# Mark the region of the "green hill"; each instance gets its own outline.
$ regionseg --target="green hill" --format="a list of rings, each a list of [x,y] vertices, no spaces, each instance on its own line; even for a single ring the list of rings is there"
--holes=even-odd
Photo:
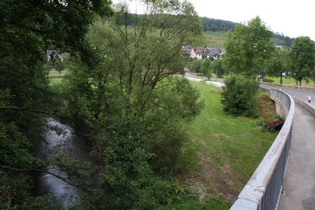
[[[227,31],[219,31],[215,32],[211,31],[206,31],[205,34],[205,47],[213,47],[218,49],[222,49],[224,48],[223,44]],[[293,38],[283,39],[279,38],[274,35],[271,39],[271,42],[278,46],[281,46],[286,49],[289,48],[290,48],[291,44],[294,39]]]
[[[206,47],[212,47],[220,49],[223,48],[223,44],[225,36],[228,31],[233,31],[235,26],[235,25],[239,24],[237,23],[229,21],[210,18],[204,17],[201,18],[202,21],[203,29],[205,33],[206,40],[206,44],[205,42]],[[276,45],[281,46],[285,48],[290,48],[291,45],[294,39],[279,33],[274,33],[273,38],[272,36],[271,41]]]
[[[211,47],[219,49],[223,49],[223,43],[227,32],[221,31],[214,32],[210,31],[207,31],[203,33],[205,33],[206,43],[206,47]]]

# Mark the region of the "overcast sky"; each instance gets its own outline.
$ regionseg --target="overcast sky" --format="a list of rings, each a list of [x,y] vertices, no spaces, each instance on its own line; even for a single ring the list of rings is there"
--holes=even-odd
[[[281,33],[292,38],[295,38],[299,36],[307,36],[315,41],[315,0],[300,0],[296,1],[284,0],[189,0],[195,6],[195,10],[198,12],[199,16],[232,21],[238,23],[249,21],[257,16],[259,16],[268,28],[272,31]],[[114,3],[125,0],[113,0]]]
[[[190,2],[195,6],[195,10],[198,12],[199,16],[233,21],[238,23],[249,21],[257,16],[259,16],[272,31],[282,33],[293,38],[300,36],[308,36],[313,40],[315,40],[315,0],[300,0],[296,1],[284,0],[211,0],[191,0]]]

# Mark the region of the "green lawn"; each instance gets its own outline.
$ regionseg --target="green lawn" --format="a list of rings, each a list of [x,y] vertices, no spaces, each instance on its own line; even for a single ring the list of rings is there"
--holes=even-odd
[[[49,84],[51,85],[60,84],[63,78],[49,78]]]
[[[195,83],[195,85],[201,92],[202,96],[205,100],[206,105],[199,116],[189,125],[188,129],[191,139],[185,145],[185,158],[186,171],[183,176],[183,185],[197,191],[203,201],[207,201],[207,198],[215,198],[217,201],[212,208],[217,209],[222,205],[222,201],[226,201],[233,202],[256,168],[269,148],[276,136],[276,133],[263,132],[261,128],[257,126],[257,119],[253,119],[228,116],[223,113],[220,101],[220,94],[216,91],[218,88],[204,84],[199,84]],[[226,209],[226,205],[225,207],[220,209]]]
[[[67,74],[68,73],[70,72],[68,71],[62,71],[60,72],[52,70],[51,72],[50,70],[48,76],[63,76]],[[60,84],[63,78],[49,78],[50,85]]]
[[[68,73],[68,71],[62,71],[58,72],[60,71],[56,71],[52,70],[54,71],[49,71],[49,74],[47,75],[52,76],[62,76]]]

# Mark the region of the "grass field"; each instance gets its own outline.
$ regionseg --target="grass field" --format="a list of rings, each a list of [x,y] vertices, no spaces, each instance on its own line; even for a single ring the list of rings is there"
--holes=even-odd
[[[61,72],[52,70],[51,72],[50,70],[48,76],[63,76],[69,72],[67,71],[59,71]]]
[[[61,83],[62,79],[63,78],[52,78],[55,76],[62,76],[66,75],[69,71],[57,71],[51,70],[53,71],[49,71],[48,75],[50,78],[49,77],[50,85],[59,84]]]
[[[190,141],[186,142],[184,149],[185,153],[184,157],[186,166],[182,174],[179,178],[182,185],[190,189],[199,195],[200,202],[209,202],[211,209],[229,209],[230,205],[233,203],[240,191],[247,182],[269,148],[277,134],[264,131],[261,127],[257,126],[257,119],[253,119],[229,116],[223,113],[218,88],[204,84],[199,84],[195,83],[195,85],[201,92],[202,96],[205,100],[206,105],[199,116],[193,121],[187,129],[190,135]],[[262,105],[272,107],[272,102],[271,105]],[[271,100],[268,98],[267,103]]]

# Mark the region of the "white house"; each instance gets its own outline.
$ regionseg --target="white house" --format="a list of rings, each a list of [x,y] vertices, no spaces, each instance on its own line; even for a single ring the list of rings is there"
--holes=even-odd
[[[191,49],[191,53],[190,57],[192,58],[196,58],[201,60],[202,59],[202,55],[204,48],[202,47],[194,47]]]

